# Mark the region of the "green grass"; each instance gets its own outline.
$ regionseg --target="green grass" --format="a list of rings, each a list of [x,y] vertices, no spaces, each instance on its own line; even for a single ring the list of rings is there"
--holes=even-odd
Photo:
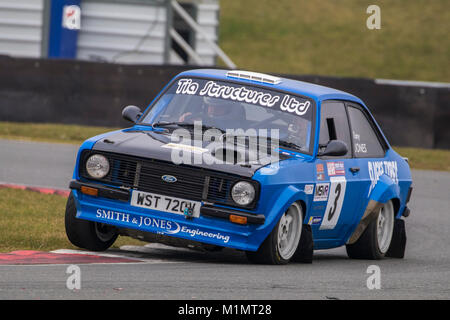
[[[64,248],[69,249],[79,249],[71,244],[67,238],[65,233],[64,218],[66,198],[58,195],[41,194],[37,192],[4,188],[6,189],[0,189],[0,252],[8,252],[16,250],[32,250],[47,251]],[[119,247],[126,244],[142,245],[142,242],[126,237],[119,237],[113,247]]]
[[[323,0],[319,1],[297,0],[222,0],[220,14],[219,42],[221,46],[239,68],[265,72],[291,74],[315,74],[322,75],[450,82],[449,58],[450,54],[450,5],[448,0],[386,0],[382,1],[362,0]],[[379,4],[381,11],[381,30],[369,30],[366,26],[366,21],[369,16],[365,11],[370,4]]]
[[[401,156],[408,158],[410,166],[414,169],[432,170],[445,171],[450,171],[450,150],[428,149],[424,149],[404,147],[393,147]]]
[[[62,143],[79,144],[88,138],[106,132],[115,130],[118,128],[104,127],[98,127],[62,124],[21,123],[11,122],[0,122],[0,138],[6,139],[25,140],[48,142]]]

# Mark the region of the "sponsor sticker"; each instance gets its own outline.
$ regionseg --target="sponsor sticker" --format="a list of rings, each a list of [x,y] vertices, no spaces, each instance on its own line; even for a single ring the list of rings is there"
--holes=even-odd
[[[317,180],[321,181],[325,180],[324,167],[324,165],[320,163],[321,164],[316,164],[316,176]]]
[[[324,173],[324,168],[323,164],[316,164],[316,172],[319,173]]]
[[[371,192],[376,185],[381,175],[385,174],[392,179],[395,184],[398,184],[398,170],[396,161],[368,161],[368,167],[369,175],[371,182],[368,195],[369,196]]]
[[[230,83],[226,83],[210,80],[208,82],[198,79],[190,79],[184,78],[177,81],[176,94],[195,95],[222,99],[248,103],[270,108],[276,108],[284,112],[287,112],[299,116],[303,116],[310,112],[312,104],[311,100],[285,94],[281,94],[258,88],[242,86]]]
[[[318,216],[311,216],[308,222],[309,225],[319,225],[321,223],[322,219],[322,217]]]
[[[340,162],[335,162],[335,174],[338,175],[345,175],[345,173],[344,162],[342,161],[338,161]]]
[[[335,163],[333,162],[327,162],[327,171],[329,176],[334,176],[335,174]]]
[[[203,153],[208,151],[208,149],[203,148],[189,145],[172,143],[170,143],[160,146],[163,148],[167,148],[180,150],[195,153]]]
[[[127,224],[134,228],[155,232],[161,234],[176,235],[176,234],[193,237],[213,239],[223,242],[225,244],[230,241],[230,236],[219,232],[212,232],[196,227],[187,226],[177,222],[160,218],[152,217],[120,212],[98,208],[96,212],[96,218],[120,224]]]
[[[313,202],[320,201],[325,201],[328,199],[329,187],[329,183],[318,183],[316,185]]]
[[[314,189],[314,185],[312,184],[307,184],[306,186],[305,184],[304,190],[305,194],[311,195],[312,194],[313,194]]]
[[[341,175],[345,175],[345,169],[343,160],[338,162],[327,162],[327,167],[328,175],[331,176]]]

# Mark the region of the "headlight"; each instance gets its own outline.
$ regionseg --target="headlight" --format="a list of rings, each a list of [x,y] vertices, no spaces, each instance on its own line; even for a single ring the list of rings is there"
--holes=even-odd
[[[108,174],[110,167],[108,159],[102,155],[98,154],[97,154],[90,156],[86,162],[86,169],[88,174],[93,178],[100,179],[104,177]]]
[[[248,205],[253,202],[256,193],[255,190],[254,186],[250,183],[245,181],[240,181],[235,184],[232,189],[231,192],[232,199],[238,204],[244,206]]]

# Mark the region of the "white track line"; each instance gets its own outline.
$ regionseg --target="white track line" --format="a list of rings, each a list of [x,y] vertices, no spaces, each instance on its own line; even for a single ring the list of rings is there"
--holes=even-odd
[[[145,257],[141,255],[146,251],[136,252],[134,255],[134,252],[124,252],[119,254],[100,252],[84,251],[80,250],[66,249],[58,249],[56,250],[50,251],[51,253],[62,254],[75,254],[94,255],[103,257],[118,258],[136,260],[135,264],[136,263],[158,264],[165,263],[183,263],[180,261],[176,261],[165,259],[160,259]],[[104,262],[97,263],[93,262],[88,264],[130,264],[135,262],[116,262],[112,263]],[[134,246],[126,246],[120,247],[125,249],[126,250],[135,249],[140,247]],[[136,249],[132,251],[137,251]]]

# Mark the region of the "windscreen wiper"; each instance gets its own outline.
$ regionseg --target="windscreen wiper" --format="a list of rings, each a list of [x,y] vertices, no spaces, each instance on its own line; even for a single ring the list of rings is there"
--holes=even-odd
[[[158,122],[153,124],[152,123],[152,128],[164,127],[171,126],[177,126],[182,127],[193,128],[198,124],[193,123],[179,122]],[[214,126],[201,125],[202,130],[215,129],[219,130],[221,133],[225,133],[225,130],[222,129]]]
[[[302,151],[302,147],[294,143],[283,140],[275,139],[277,138],[266,137],[262,137],[262,139],[266,139],[267,143],[271,145],[277,142],[279,146],[287,147],[301,151]],[[251,135],[239,134],[226,134],[226,133],[221,137],[224,139],[240,137],[244,137],[245,138],[245,142],[249,141],[249,138],[258,138],[254,141],[259,145],[260,145],[264,142],[259,139],[261,137]]]
[[[176,126],[182,126],[187,124],[188,123],[178,122],[157,122],[152,124],[152,128],[171,126],[175,125]]]
[[[294,149],[301,151],[302,151],[302,147],[292,142],[285,141],[283,140],[279,140],[278,142],[280,147],[281,146],[286,147]]]

